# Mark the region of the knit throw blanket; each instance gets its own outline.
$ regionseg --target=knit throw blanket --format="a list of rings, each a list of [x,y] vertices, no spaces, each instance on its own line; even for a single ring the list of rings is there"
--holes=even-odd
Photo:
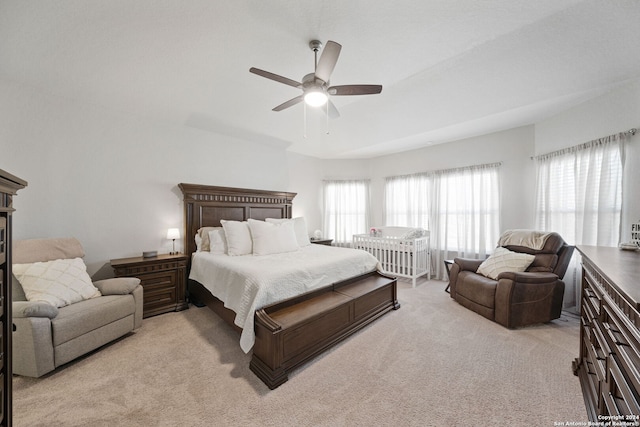
[[[541,250],[544,246],[547,239],[551,233],[538,231],[519,229],[508,230],[503,233],[498,243],[498,246],[521,246],[530,248],[536,250]]]

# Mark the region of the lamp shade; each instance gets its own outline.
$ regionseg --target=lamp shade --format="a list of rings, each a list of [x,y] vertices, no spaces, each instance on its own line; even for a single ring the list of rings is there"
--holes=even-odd
[[[181,238],[180,237],[180,233],[178,228],[169,228],[167,232],[167,239],[173,240]]]
[[[304,95],[304,99],[307,105],[314,107],[318,107],[323,105],[327,102],[328,98],[326,94],[322,91],[318,89],[311,89]]]

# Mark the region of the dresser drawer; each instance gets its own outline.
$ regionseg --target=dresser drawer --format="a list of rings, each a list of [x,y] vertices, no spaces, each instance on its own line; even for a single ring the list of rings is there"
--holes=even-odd
[[[610,365],[609,372],[608,390],[604,393],[603,397],[608,410],[611,415],[635,415],[640,414],[640,405],[638,402],[638,398],[627,382],[618,364],[614,361]]]
[[[6,217],[0,217],[0,265],[6,263],[6,250],[7,242]]]
[[[607,365],[607,360],[609,355],[602,350],[602,347],[594,335],[592,335],[594,339],[590,340],[585,337],[584,340],[584,344],[587,351],[586,356],[589,363],[589,374],[595,374],[599,382],[600,381],[606,381]]]
[[[0,372],[4,372],[5,370],[5,353],[1,349],[4,349],[5,342],[5,338],[3,334],[1,332],[0,334]],[[3,322],[0,322],[0,331],[3,331],[2,327],[4,326]]]
[[[5,398],[5,392],[6,392],[4,388],[5,381],[4,380],[5,376],[4,373],[0,373],[0,401],[4,402]],[[8,424],[4,424],[5,413],[4,412],[4,405],[0,405],[0,423],[4,423],[1,425],[6,425]]]
[[[637,331],[624,316],[616,306],[607,307],[603,310],[604,318],[603,326],[605,337],[609,346],[612,348],[612,352],[616,354],[618,362],[628,381],[635,390],[640,390],[640,341]]]

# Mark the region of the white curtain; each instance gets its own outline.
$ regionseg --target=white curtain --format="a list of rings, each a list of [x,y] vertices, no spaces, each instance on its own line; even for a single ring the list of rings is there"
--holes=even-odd
[[[433,212],[435,219],[433,226],[439,258],[436,259],[438,266],[446,259],[457,257],[472,258],[485,258],[495,247],[500,235],[499,164],[491,164],[458,169],[453,171],[435,172],[432,185],[439,191],[434,200]]]
[[[430,180],[427,173],[402,176],[390,177],[386,178],[385,193],[385,209],[383,215],[385,225],[392,226],[408,226],[429,229],[429,211],[428,209],[431,189]]]
[[[624,164],[624,151],[627,135],[621,133],[555,152],[535,157],[537,181],[536,198],[536,227],[540,230],[558,232],[566,242],[572,245],[586,245],[615,246],[619,245],[622,205],[622,183]],[[564,306],[578,308],[579,290],[578,257],[575,255],[564,279],[566,284]]]
[[[446,280],[443,260],[458,257],[484,258],[495,246],[500,234],[499,163],[495,163],[405,176],[392,177],[386,178],[385,195],[385,225],[391,225],[421,227],[430,230],[431,255],[432,269],[435,278]]]
[[[370,211],[369,180],[326,180],[324,184],[323,198],[324,202],[324,237],[332,239],[335,246],[351,246],[353,234],[359,234],[368,233],[370,225]]]

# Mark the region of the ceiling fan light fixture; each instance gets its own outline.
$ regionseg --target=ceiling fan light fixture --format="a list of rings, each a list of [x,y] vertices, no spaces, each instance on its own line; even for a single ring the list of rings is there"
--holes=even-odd
[[[315,69],[313,73],[306,74],[300,82],[266,71],[252,67],[248,70],[254,74],[302,90],[301,94],[273,108],[272,111],[281,111],[304,101],[304,106],[316,107],[327,106],[325,111],[328,118],[336,118],[340,116],[335,106],[328,97],[333,96],[345,96],[379,94],[382,90],[382,86],[365,84],[330,86],[330,79],[340,54],[342,46],[338,43],[330,40],[324,46],[319,40],[312,40],[308,45],[314,53],[314,61]],[[322,49],[322,53],[318,59],[319,50]]]
[[[306,104],[312,107],[318,107],[322,106],[326,104],[328,100],[327,94],[323,91],[319,89],[313,89],[315,90],[310,90],[305,93],[304,98]]]

